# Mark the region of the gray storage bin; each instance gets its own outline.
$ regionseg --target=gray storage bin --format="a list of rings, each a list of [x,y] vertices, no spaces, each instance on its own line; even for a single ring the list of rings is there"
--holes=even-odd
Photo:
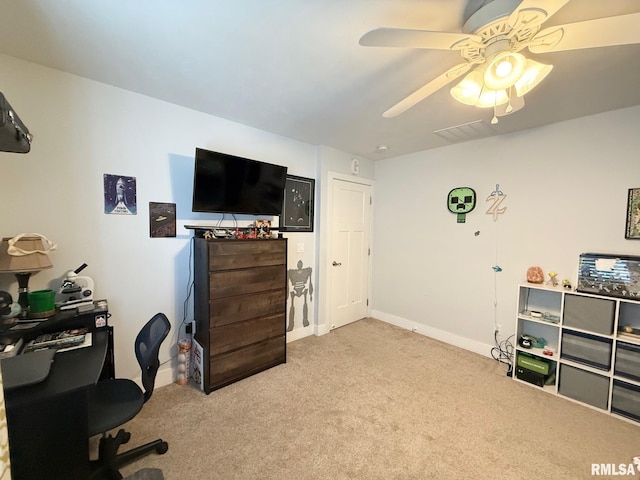
[[[570,294],[565,294],[563,325],[602,334],[609,335],[613,334],[615,304],[614,300],[603,299]]]
[[[640,422],[640,387],[617,380],[614,380],[613,384],[611,406],[611,411]]]
[[[563,329],[562,333],[561,358],[564,358],[608,371],[611,366],[611,357],[613,340],[609,338],[605,338],[580,332]]]
[[[640,381],[640,346],[633,344],[618,341],[616,351],[614,371],[616,375],[624,376],[633,380]]]
[[[559,383],[558,390],[560,394],[604,410],[608,409],[609,385],[609,378],[565,364],[561,364],[560,367]]]

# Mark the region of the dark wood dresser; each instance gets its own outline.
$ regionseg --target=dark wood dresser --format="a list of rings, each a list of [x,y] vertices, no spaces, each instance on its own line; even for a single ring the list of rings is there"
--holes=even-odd
[[[249,240],[213,239],[195,238],[194,265],[194,314],[196,325],[196,339],[203,349],[203,386],[207,393],[279,364],[286,362],[286,328],[287,270],[287,239]]]

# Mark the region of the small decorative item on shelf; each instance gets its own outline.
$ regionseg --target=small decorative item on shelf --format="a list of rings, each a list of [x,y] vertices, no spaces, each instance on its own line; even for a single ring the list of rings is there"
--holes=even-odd
[[[544,280],[544,275],[541,268],[537,266],[531,266],[527,271],[527,282],[537,284],[542,284]]]
[[[553,271],[551,272],[549,272],[548,275],[550,277],[548,282],[546,283],[554,287],[558,286],[557,273]]]
[[[562,282],[563,288],[569,290],[573,289],[572,288],[572,286],[569,280],[567,279],[563,279]]]
[[[255,227],[257,230],[257,237],[262,239],[267,238],[271,238],[271,220],[255,220]]]

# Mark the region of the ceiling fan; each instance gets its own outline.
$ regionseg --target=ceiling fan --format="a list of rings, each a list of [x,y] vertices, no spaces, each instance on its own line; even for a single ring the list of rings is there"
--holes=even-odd
[[[542,24],[571,0],[495,0],[485,4],[469,17],[462,28],[462,33],[394,28],[377,28],[360,37],[359,45],[366,46],[433,49],[459,51],[464,61],[446,71],[383,113],[384,117],[391,118],[401,114],[459,77],[466,76],[449,91],[455,99],[465,104],[483,108],[494,108],[492,123],[497,123],[497,117],[518,110],[524,106],[524,95],[533,89],[549,74],[553,67],[526,57],[521,52],[527,49],[533,54],[640,43],[640,12],[542,28]]]

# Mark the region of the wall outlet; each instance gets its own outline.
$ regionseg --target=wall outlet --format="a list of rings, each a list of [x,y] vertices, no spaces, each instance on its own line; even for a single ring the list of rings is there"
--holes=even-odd
[[[502,328],[501,324],[497,324],[496,323],[495,328],[496,333],[500,334],[501,332],[501,326]]]

